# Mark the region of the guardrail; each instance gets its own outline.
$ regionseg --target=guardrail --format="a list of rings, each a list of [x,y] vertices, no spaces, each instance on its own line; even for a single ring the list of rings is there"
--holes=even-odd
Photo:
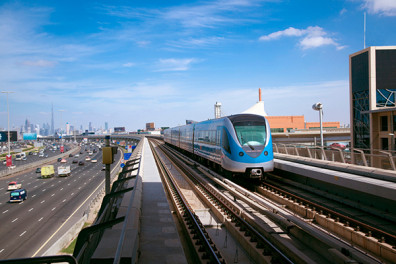
[[[369,150],[353,148],[349,150],[344,150],[337,148],[315,146],[311,146],[291,144],[273,143],[273,150],[275,155],[276,153],[308,158],[313,159],[337,162],[342,163],[388,170],[396,171],[395,160],[396,156],[396,152],[381,150],[374,150],[374,153],[369,151]]]
[[[78,236],[73,255],[77,260],[79,264],[102,262],[110,259],[113,264],[124,262],[133,263],[137,262],[138,253],[139,223],[142,182],[140,173],[142,153],[143,140],[141,140],[132,155],[131,159],[125,165],[117,180],[113,183],[111,192],[104,197],[102,204],[94,224],[82,230]]]
[[[12,169],[1,170],[0,173],[0,178],[3,177],[7,176],[20,172],[37,167],[41,166],[45,164],[50,163],[55,161],[59,158],[61,158],[70,154],[74,152],[78,149],[78,146],[76,146],[70,150],[66,152],[52,157],[46,158],[44,158],[41,160],[16,167]]]

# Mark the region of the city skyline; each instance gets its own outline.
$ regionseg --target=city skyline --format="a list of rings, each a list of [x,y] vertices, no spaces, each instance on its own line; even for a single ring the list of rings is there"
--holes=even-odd
[[[364,48],[363,19],[366,12],[366,46],[396,46],[396,35],[392,26],[396,23],[396,2],[379,0],[311,1],[275,1],[253,0],[229,1],[222,0],[206,1],[161,1],[137,2],[114,1],[110,6],[107,1],[62,2],[45,0],[31,1],[23,0],[17,1],[7,0],[0,3],[0,54],[2,61],[0,79],[3,89],[13,91],[9,96],[10,127],[22,125],[26,118],[37,124],[48,123],[55,128],[68,122],[76,127],[90,123],[97,127],[108,121],[110,127],[125,126],[128,131],[135,131],[153,121],[160,127],[184,124],[185,120],[205,120],[213,117],[213,104],[221,102],[223,115],[238,114],[250,107],[258,100],[257,89],[262,88],[266,112],[271,116],[304,115],[308,122],[318,121],[317,113],[312,110],[311,105],[321,101],[324,111],[324,121],[340,121],[342,125],[349,124],[349,55]],[[0,127],[6,127],[7,117],[5,94],[0,99]]]

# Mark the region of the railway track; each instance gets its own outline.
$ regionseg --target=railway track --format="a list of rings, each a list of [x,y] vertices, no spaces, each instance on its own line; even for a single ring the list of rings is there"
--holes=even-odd
[[[160,147],[167,155],[173,166],[177,166],[178,170],[188,178],[191,184],[195,186],[195,190],[199,193],[200,198],[205,200],[206,203],[216,210],[216,215],[224,220],[223,224],[229,227],[234,229],[229,232],[247,241],[244,246],[249,245],[252,259],[257,263],[293,263],[289,258],[278,249],[279,248],[269,241],[247,221],[243,217],[238,207],[234,205],[231,201],[216,190],[217,188],[205,181],[191,168],[187,166],[167,150],[162,147]],[[212,243],[210,238],[208,243],[202,236],[198,238],[203,241],[194,241],[194,244],[203,245],[201,244]],[[197,238],[196,233],[208,233],[204,230],[200,231],[189,232],[193,239]],[[181,211],[185,212],[185,210],[191,211],[190,206],[184,204]],[[176,198],[177,202],[173,203],[177,205],[180,200],[182,200],[188,204],[184,199]],[[210,255],[210,250],[206,249],[206,256]],[[218,250],[219,246],[213,245],[213,249]],[[187,222],[189,229],[192,222]],[[165,168],[163,161],[160,167]],[[199,252],[205,249],[199,248],[198,251]],[[195,220],[199,223],[199,218]],[[214,258],[212,254],[210,258]],[[174,191],[172,191],[172,198]],[[180,215],[184,218],[184,215]],[[194,215],[193,211],[191,214]],[[203,228],[200,224],[199,226]]]
[[[270,181],[263,182],[262,186],[256,189],[258,193],[279,203],[305,219],[310,220],[314,223],[328,230],[349,242],[383,259],[392,263],[396,262],[396,229],[394,223],[379,214],[375,215],[365,210],[358,210],[354,207],[349,206],[344,202],[335,201],[318,195],[314,195],[308,191],[288,185],[283,182],[275,181],[282,175],[272,175]],[[384,216],[387,213],[383,212]]]
[[[251,192],[241,187],[212,171],[157,142],[158,146],[165,152],[172,161],[172,166],[176,166],[184,174],[199,196],[211,209],[222,223],[239,240],[254,262],[259,263],[330,263],[336,262],[365,263],[382,263],[377,259],[372,257],[328,233],[318,229],[312,224],[288,211],[284,207],[261,197],[256,193]],[[217,250],[221,251],[221,246],[216,246]]]

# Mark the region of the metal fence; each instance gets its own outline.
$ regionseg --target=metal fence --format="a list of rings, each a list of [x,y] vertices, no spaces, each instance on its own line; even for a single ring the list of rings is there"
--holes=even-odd
[[[143,140],[142,139],[134,151],[130,160],[126,162],[125,166],[112,186],[111,192],[104,197],[95,222],[89,227],[85,228],[79,233],[73,255],[79,264],[102,262],[117,263],[124,263],[127,258],[129,263],[135,263],[138,255],[138,232],[129,230],[137,226],[138,216],[135,209],[140,207],[139,203],[141,199],[135,193],[141,189],[141,185],[140,172]],[[127,257],[123,248],[125,244],[130,245],[135,245],[127,250]],[[104,243],[106,249],[101,248]],[[117,225],[119,226],[113,229]]]
[[[396,152],[381,150],[377,150],[371,151],[367,149],[359,149],[355,148],[343,150],[342,149],[326,147],[291,144],[273,143],[273,149],[275,154],[277,153],[313,159],[323,160],[369,167],[390,170],[396,170],[395,164]]]
[[[34,168],[39,167],[45,164],[51,163],[55,161],[59,158],[65,157],[74,152],[78,149],[78,146],[74,146],[73,148],[66,152],[52,157],[47,158],[43,158],[43,159],[38,161],[29,163],[24,165],[19,165],[12,169],[8,168],[0,171],[0,178],[3,177],[20,172],[30,169]]]

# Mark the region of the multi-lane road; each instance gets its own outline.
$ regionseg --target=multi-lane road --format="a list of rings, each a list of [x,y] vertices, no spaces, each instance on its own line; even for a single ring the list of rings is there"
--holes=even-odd
[[[70,165],[72,170],[70,177],[60,177],[56,176],[48,179],[41,179],[39,174],[33,170],[19,175],[0,179],[0,259],[5,259],[38,256],[42,255],[65,231],[76,219],[80,219],[89,206],[90,201],[102,187],[104,182],[104,171],[102,171],[101,155],[101,151],[92,154],[91,159],[97,159],[98,163],[92,163],[84,160],[88,154],[84,147],[78,158],[68,156],[66,165]],[[7,191],[7,186],[10,181],[16,181],[22,184],[22,188],[26,189],[28,193],[28,199],[20,203],[9,203],[9,191]],[[72,159],[82,160],[86,163],[82,166],[77,163],[72,163]],[[62,163],[56,162],[54,164],[55,170]],[[117,154],[116,161],[121,155]]]

